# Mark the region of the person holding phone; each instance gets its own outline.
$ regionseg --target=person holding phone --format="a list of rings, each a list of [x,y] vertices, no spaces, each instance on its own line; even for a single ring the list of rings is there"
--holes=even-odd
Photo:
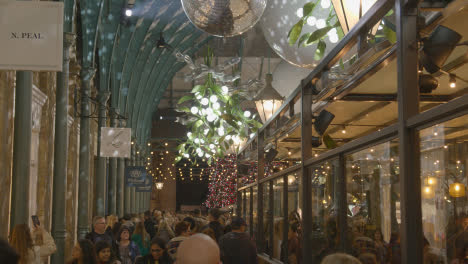
[[[25,224],[19,224],[14,227],[11,233],[9,242],[12,247],[19,253],[20,257],[20,264],[41,264],[41,257],[47,257],[53,254],[56,250],[56,245],[51,235],[41,227],[38,221],[34,224],[33,232],[34,236],[32,235],[29,227]]]

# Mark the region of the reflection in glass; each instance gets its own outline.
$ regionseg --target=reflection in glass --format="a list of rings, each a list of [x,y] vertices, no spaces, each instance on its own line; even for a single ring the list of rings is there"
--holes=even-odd
[[[287,253],[288,263],[296,263],[295,259],[301,259],[302,256],[301,247],[300,248],[302,237],[302,201],[301,199],[302,195],[300,171],[295,171],[297,172],[292,173],[287,176],[288,192],[288,208],[289,212],[288,219],[289,226],[288,235],[288,246]],[[283,253],[285,259],[286,257],[286,250],[287,249],[283,248]]]
[[[278,179],[274,180],[273,190],[274,194],[274,206],[273,210],[274,218],[274,227],[273,250],[273,258],[280,259],[281,248],[281,244],[283,239],[283,223],[284,219],[283,214],[283,177]]]
[[[346,177],[348,216],[348,226],[352,229],[347,233],[351,243],[351,252],[357,257],[369,256],[376,259],[378,263],[400,263],[399,227],[400,219],[399,165],[398,160],[398,140],[393,140],[346,156]]]
[[[425,129],[420,131],[421,171],[422,217],[424,236],[428,244],[425,244],[424,253],[425,260],[431,260],[438,263],[465,263],[468,259],[468,204],[466,194],[466,187],[468,183],[468,176],[466,168],[468,164],[468,118],[466,115]]]
[[[336,161],[330,161],[314,166],[310,168],[311,179],[312,209],[312,227],[313,247],[318,249],[314,251],[314,255],[315,262],[319,263],[325,256],[337,250],[337,242],[338,238],[337,225],[337,201],[339,200],[334,197],[336,193],[336,186],[335,171]]]
[[[263,230],[265,243],[264,244],[264,252],[268,253],[271,246],[270,231],[270,222],[269,220],[271,215],[269,199],[269,190],[270,184],[269,182],[265,182],[262,186],[263,190]]]
[[[244,191],[241,191],[241,199],[242,199],[238,205],[238,206],[242,207],[239,209],[240,215],[241,217],[245,219],[245,210],[244,212],[245,208],[244,203],[245,199],[245,195]]]
[[[253,202],[253,207],[252,205],[253,211],[253,237],[254,241],[257,235],[258,225],[258,200],[257,202],[258,194],[257,196],[258,192],[257,193],[258,188],[259,187],[255,186],[253,188],[253,198],[252,196]]]
[[[251,197],[250,190],[252,189],[247,189],[246,192],[246,200],[245,205],[246,211],[245,220],[247,224],[247,228],[246,232],[249,232],[250,230],[250,201]]]
[[[302,201],[300,200],[302,191],[301,187],[300,189],[301,183],[301,176],[300,178],[301,173],[298,171],[299,172],[295,172],[288,175],[288,208],[290,212],[290,214],[293,212],[297,212],[301,218],[302,214],[302,210],[301,212],[302,205]]]

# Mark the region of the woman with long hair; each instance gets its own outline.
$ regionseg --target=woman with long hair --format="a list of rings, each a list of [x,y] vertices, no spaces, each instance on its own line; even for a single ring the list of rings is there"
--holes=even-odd
[[[10,238],[9,242],[12,247],[17,251],[20,256],[19,264],[41,264],[41,257],[46,257],[52,255],[56,250],[56,246],[54,241],[50,234],[47,232],[40,226],[35,227],[34,232],[35,239],[34,240],[31,234],[30,229],[26,224],[17,224],[13,229]]]
[[[115,215],[109,215],[106,220],[107,224],[106,229],[106,233],[107,233],[112,236],[112,232],[114,225],[114,224],[118,222],[118,217]]]
[[[150,238],[148,234],[145,229],[144,223],[139,221],[136,225],[135,230],[131,238],[133,242],[137,244],[141,254],[141,256],[145,256],[148,254],[149,248],[148,250],[148,245],[150,242]]]
[[[162,238],[167,244],[173,237],[174,239],[175,235],[167,220],[165,218],[161,218],[163,219],[159,222],[158,229],[158,231],[156,235],[156,236]]]
[[[67,263],[70,264],[96,264],[98,263],[93,243],[89,240],[85,239],[80,239],[75,245],[72,250],[72,259]]]
[[[150,254],[147,255],[143,257],[139,257],[136,261],[135,264],[152,264],[156,263],[161,264],[169,264],[173,263],[167,252],[166,248],[166,244],[163,239],[159,238],[160,237],[156,237],[151,241],[150,248]]]
[[[135,260],[140,254],[138,247],[134,242],[130,240],[131,234],[131,233],[130,229],[126,226],[122,226],[119,232],[117,237],[117,241],[120,258],[122,264],[131,264],[135,262]]]
[[[107,241],[101,240],[95,244],[95,249],[98,261],[99,264],[120,264],[120,262],[114,254],[114,253],[111,248],[111,246]]]

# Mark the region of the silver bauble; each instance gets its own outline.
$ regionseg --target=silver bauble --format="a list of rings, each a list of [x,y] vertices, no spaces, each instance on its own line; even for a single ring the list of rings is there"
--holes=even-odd
[[[195,26],[203,31],[216,36],[223,37],[230,37],[242,34],[251,28],[258,22],[264,11],[268,0],[181,0],[184,11],[190,20]]]
[[[296,66],[306,68],[313,68],[317,65],[318,61],[314,59],[314,56],[317,44],[313,44],[307,47],[298,47],[296,43],[290,47],[287,36],[291,28],[299,21],[302,16],[302,7],[311,0],[270,0],[263,16],[260,21],[261,26],[265,37],[271,48],[283,59]],[[325,21],[333,7],[330,0],[317,0],[317,5],[313,12],[313,17],[310,17],[307,22],[303,27],[302,34],[313,32],[318,29],[325,27]],[[335,46],[339,39],[336,30],[332,30],[325,38],[326,48],[325,55]]]

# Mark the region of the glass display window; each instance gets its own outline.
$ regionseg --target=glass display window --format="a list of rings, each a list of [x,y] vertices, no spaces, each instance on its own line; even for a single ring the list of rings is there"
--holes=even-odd
[[[283,226],[284,221],[283,208],[283,193],[284,193],[283,189],[284,183],[283,178],[279,178],[274,180],[273,188],[274,198],[273,216],[274,234],[272,246],[273,246],[273,258],[280,259],[281,250],[281,246],[283,239]]]
[[[246,189],[245,196],[245,208],[246,208],[245,212],[246,212],[245,216],[245,220],[247,224],[247,232],[250,231],[250,221],[251,223],[250,215],[251,209],[250,207],[251,191],[250,189]]]
[[[358,258],[366,256],[376,259],[377,263],[400,263],[401,259],[399,223],[401,223],[400,202],[400,187],[398,151],[398,140],[395,139],[345,156],[345,165],[346,181],[348,216],[347,220],[349,230],[348,235],[350,250],[354,256]]]
[[[270,202],[269,198],[270,194],[270,182],[265,182],[262,184],[263,192],[263,231],[264,235],[265,243],[264,249],[265,253],[269,253],[272,245],[272,241],[270,235],[270,225],[271,227],[270,219],[272,212],[270,208]]]
[[[253,238],[255,241],[256,235],[257,237],[258,223],[258,187],[256,186],[255,185],[252,189],[252,196],[253,204],[252,208],[253,212]]]
[[[337,180],[336,173],[337,160],[332,160],[310,167],[311,193],[312,219],[312,246],[318,250],[315,250],[313,255],[315,262],[320,263],[325,256],[336,251],[338,239],[337,217],[338,199],[336,199]]]
[[[468,259],[468,205],[467,194],[468,174],[466,169],[468,164],[468,115],[420,130],[421,188],[422,223],[425,241],[424,246],[424,258],[439,263],[465,263]]]

